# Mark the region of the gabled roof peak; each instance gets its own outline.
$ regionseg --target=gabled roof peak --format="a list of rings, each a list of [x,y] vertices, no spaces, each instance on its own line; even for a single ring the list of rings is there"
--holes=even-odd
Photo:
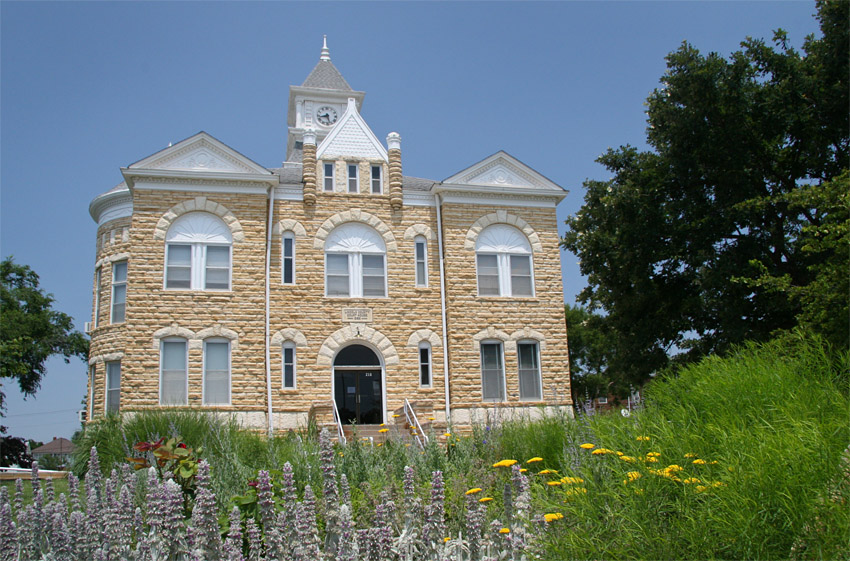
[[[321,52],[319,61],[308,76],[301,87],[327,89],[345,91],[354,91],[336,68],[331,61],[329,50],[327,46],[326,34],[323,38],[323,46]]]

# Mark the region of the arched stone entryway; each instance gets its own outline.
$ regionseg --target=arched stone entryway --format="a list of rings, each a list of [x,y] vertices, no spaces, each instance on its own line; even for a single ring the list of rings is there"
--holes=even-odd
[[[384,422],[385,398],[385,381],[383,364],[379,355],[376,351],[362,344],[351,344],[341,349],[333,360],[333,395],[342,424],[375,425]]]

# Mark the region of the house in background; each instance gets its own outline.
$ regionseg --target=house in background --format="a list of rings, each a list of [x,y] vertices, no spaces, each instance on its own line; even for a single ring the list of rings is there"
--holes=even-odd
[[[43,466],[48,465],[66,466],[70,463],[72,455],[75,449],[74,445],[70,440],[61,437],[59,438],[54,437],[53,440],[32,450],[31,455],[33,459]]]
[[[365,92],[353,90],[334,65],[325,44],[317,64],[302,85],[290,87],[286,158],[281,167],[265,168],[204,131],[122,169],[123,182],[91,201],[90,212],[97,225],[88,398],[88,421],[113,411],[134,411],[164,407],[193,408],[235,415],[245,425],[274,431],[305,427],[311,414],[322,422],[364,425],[386,424],[407,401],[425,424],[467,426],[496,409],[504,416],[572,409],[556,208],[567,192],[505,151],[496,153],[441,181],[402,175],[401,135],[391,132],[381,142],[361,115]]]

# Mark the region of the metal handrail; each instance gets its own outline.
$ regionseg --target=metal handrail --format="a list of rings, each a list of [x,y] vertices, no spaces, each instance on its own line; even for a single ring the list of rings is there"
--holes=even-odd
[[[338,440],[341,444],[345,445],[347,442],[344,432],[339,413],[336,403],[334,399],[332,399],[333,414],[335,423],[337,427],[338,435]]]
[[[428,442],[428,438],[425,434],[412,407],[406,397],[404,400],[404,411],[408,425],[414,427],[417,432],[416,439],[420,447],[424,449],[425,444]]]

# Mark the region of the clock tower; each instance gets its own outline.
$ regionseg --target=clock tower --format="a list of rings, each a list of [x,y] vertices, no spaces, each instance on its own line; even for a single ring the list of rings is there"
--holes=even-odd
[[[286,161],[301,161],[302,137],[305,130],[315,130],[317,144],[322,141],[345,111],[349,98],[354,98],[358,112],[360,111],[365,92],[353,90],[331,61],[325,35],[319,61],[301,86],[290,86],[287,123],[288,127],[288,135]]]

